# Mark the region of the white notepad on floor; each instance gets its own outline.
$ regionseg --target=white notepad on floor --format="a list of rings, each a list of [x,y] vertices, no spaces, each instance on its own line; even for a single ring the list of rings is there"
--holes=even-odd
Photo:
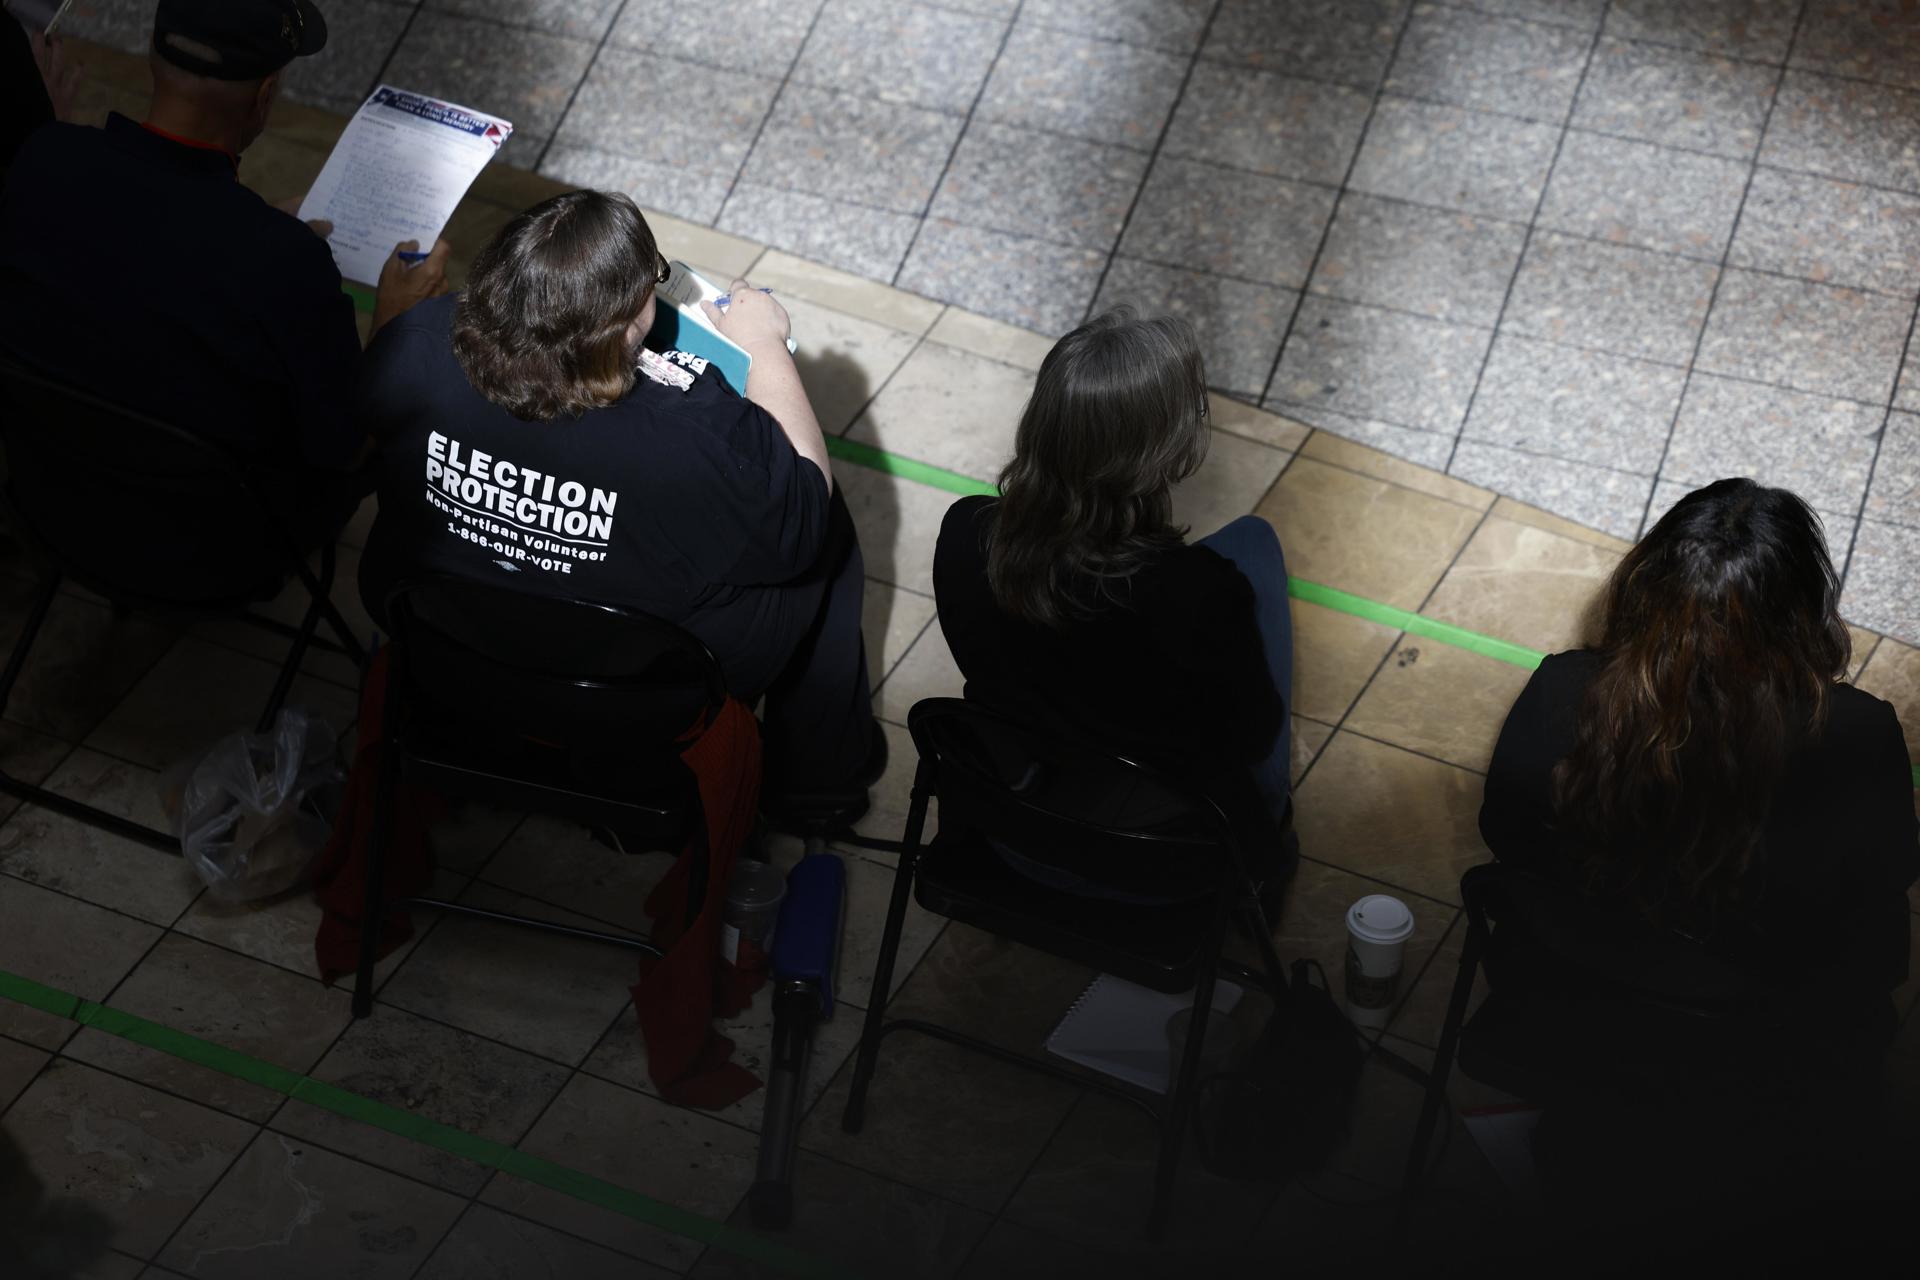
[[[1099,974],[1076,1001],[1044,1043],[1048,1052],[1150,1091],[1164,1094],[1172,1077],[1171,1053],[1166,1027],[1172,1015],[1193,1005],[1193,992],[1170,996],[1105,974]],[[1212,1002],[1215,1012],[1230,1014],[1242,997],[1242,989],[1227,981],[1216,982]]]

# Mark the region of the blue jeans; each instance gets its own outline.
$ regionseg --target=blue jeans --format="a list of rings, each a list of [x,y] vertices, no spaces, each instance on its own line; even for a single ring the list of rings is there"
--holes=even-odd
[[[1292,631],[1287,572],[1280,541],[1272,525],[1255,515],[1242,516],[1196,543],[1210,549],[1234,564],[1253,587],[1256,622],[1273,684],[1283,700],[1287,712],[1269,755],[1253,767],[1255,782],[1276,820],[1285,814],[1290,793],[1290,729],[1292,709]]]

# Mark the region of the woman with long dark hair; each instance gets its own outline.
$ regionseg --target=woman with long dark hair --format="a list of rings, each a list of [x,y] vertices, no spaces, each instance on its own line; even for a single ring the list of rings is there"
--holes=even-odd
[[[995,500],[978,496],[956,502],[944,520],[935,555],[934,579],[940,623],[967,684],[967,695],[1215,785],[1246,830],[1251,859],[1273,870],[1285,865],[1275,832],[1289,805],[1287,712],[1291,673],[1291,632],[1282,549],[1270,524],[1249,515],[1192,544],[1172,518],[1171,489],[1200,467],[1209,438],[1205,369],[1191,325],[1176,318],[1141,319],[1123,307],[1103,313],[1061,339],[1042,363]]]
[[[1910,763],[1893,707],[1847,684],[1850,637],[1838,614],[1838,584],[1816,516],[1795,494],[1729,478],[1683,497],[1625,557],[1605,590],[1605,627],[1596,647],[1550,656],[1539,668],[1509,714],[1490,766],[1480,827],[1496,857],[1555,869],[1600,896],[1762,970],[1841,964],[1853,989],[1887,992],[1906,977],[1909,927],[1906,889],[1920,869]]]
[[[1639,1000],[1619,1004],[1603,980],[1565,970],[1538,940],[1505,940],[1496,921],[1487,977],[1507,1016],[1494,1021],[1579,1080],[1604,1071],[1613,1089],[1559,1088],[1535,1134],[1535,1160],[1558,1205],[1588,1232],[1618,1231],[1622,1217],[1668,1214],[1664,1231],[1721,1229],[1719,1201],[1751,1214],[1779,1200],[1795,1215],[1814,1197],[1851,1197],[1868,1181],[1880,1065],[1896,1023],[1890,992],[1907,978],[1911,919],[1906,891],[1920,869],[1910,761],[1893,707],[1848,684],[1850,636],[1838,617],[1838,583],[1815,514],[1791,492],[1728,478],[1684,496],[1621,561],[1604,592],[1605,626],[1595,647],[1546,657],[1511,710],[1490,763],[1480,829],[1496,858],[1562,879],[1616,924],[1624,960],[1645,935],[1676,969],[1698,956],[1753,979],[1773,1018],[1752,1023],[1669,1016]]]

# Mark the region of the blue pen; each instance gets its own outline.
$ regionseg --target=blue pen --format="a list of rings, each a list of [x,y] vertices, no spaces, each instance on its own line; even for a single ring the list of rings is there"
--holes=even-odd
[[[715,306],[724,307],[730,305],[731,299],[730,295],[724,294],[712,300]],[[757,291],[770,295],[773,291],[770,287],[756,287]]]
[[[400,261],[410,266],[415,265],[425,260],[431,255],[427,252],[422,252],[395,250]]]

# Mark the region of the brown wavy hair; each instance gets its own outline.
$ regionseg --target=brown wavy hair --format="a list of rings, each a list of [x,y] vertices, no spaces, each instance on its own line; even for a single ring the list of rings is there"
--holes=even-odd
[[[1127,307],[1107,310],[1061,338],[1044,360],[1017,430],[1014,455],[999,478],[1001,496],[988,549],[988,582],[1000,607],[1029,621],[1057,628],[1118,598],[1131,575],[1155,556],[1181,545],[1185,530],[1172,524],[1171,486],[1195,472],[1204,458],[1209,438],[1205,371],[1193,328],[1179,317],[1140,319]]]
[[[501,229],[474,262],[453,317],[453,350],[470,383],[488,399],[524,421],[545,422],[616,404],[631,391],[635,377],[633,353],[625,333],[667,271],[652,233],[635,204],[623,194],[583,190],[558,195],[526,210]]]
[[[1742,479],[1726,479],[1687,494],[1626,556],[1607,584],[1599,669],[1579,709],[1575,747],[1553,773],[1553,802],[1559,824],[1584,850],[1589,889],[1630,898],[1651,921],[1704,930],[1758,897],[1765,877],[1763,834],[1776,790],[1784,784],[1790,753],[1822,731],[1834,682],[1846,678],[1850,637],[1838,614],[1838,583],[1817,517],[1797,495]]]

